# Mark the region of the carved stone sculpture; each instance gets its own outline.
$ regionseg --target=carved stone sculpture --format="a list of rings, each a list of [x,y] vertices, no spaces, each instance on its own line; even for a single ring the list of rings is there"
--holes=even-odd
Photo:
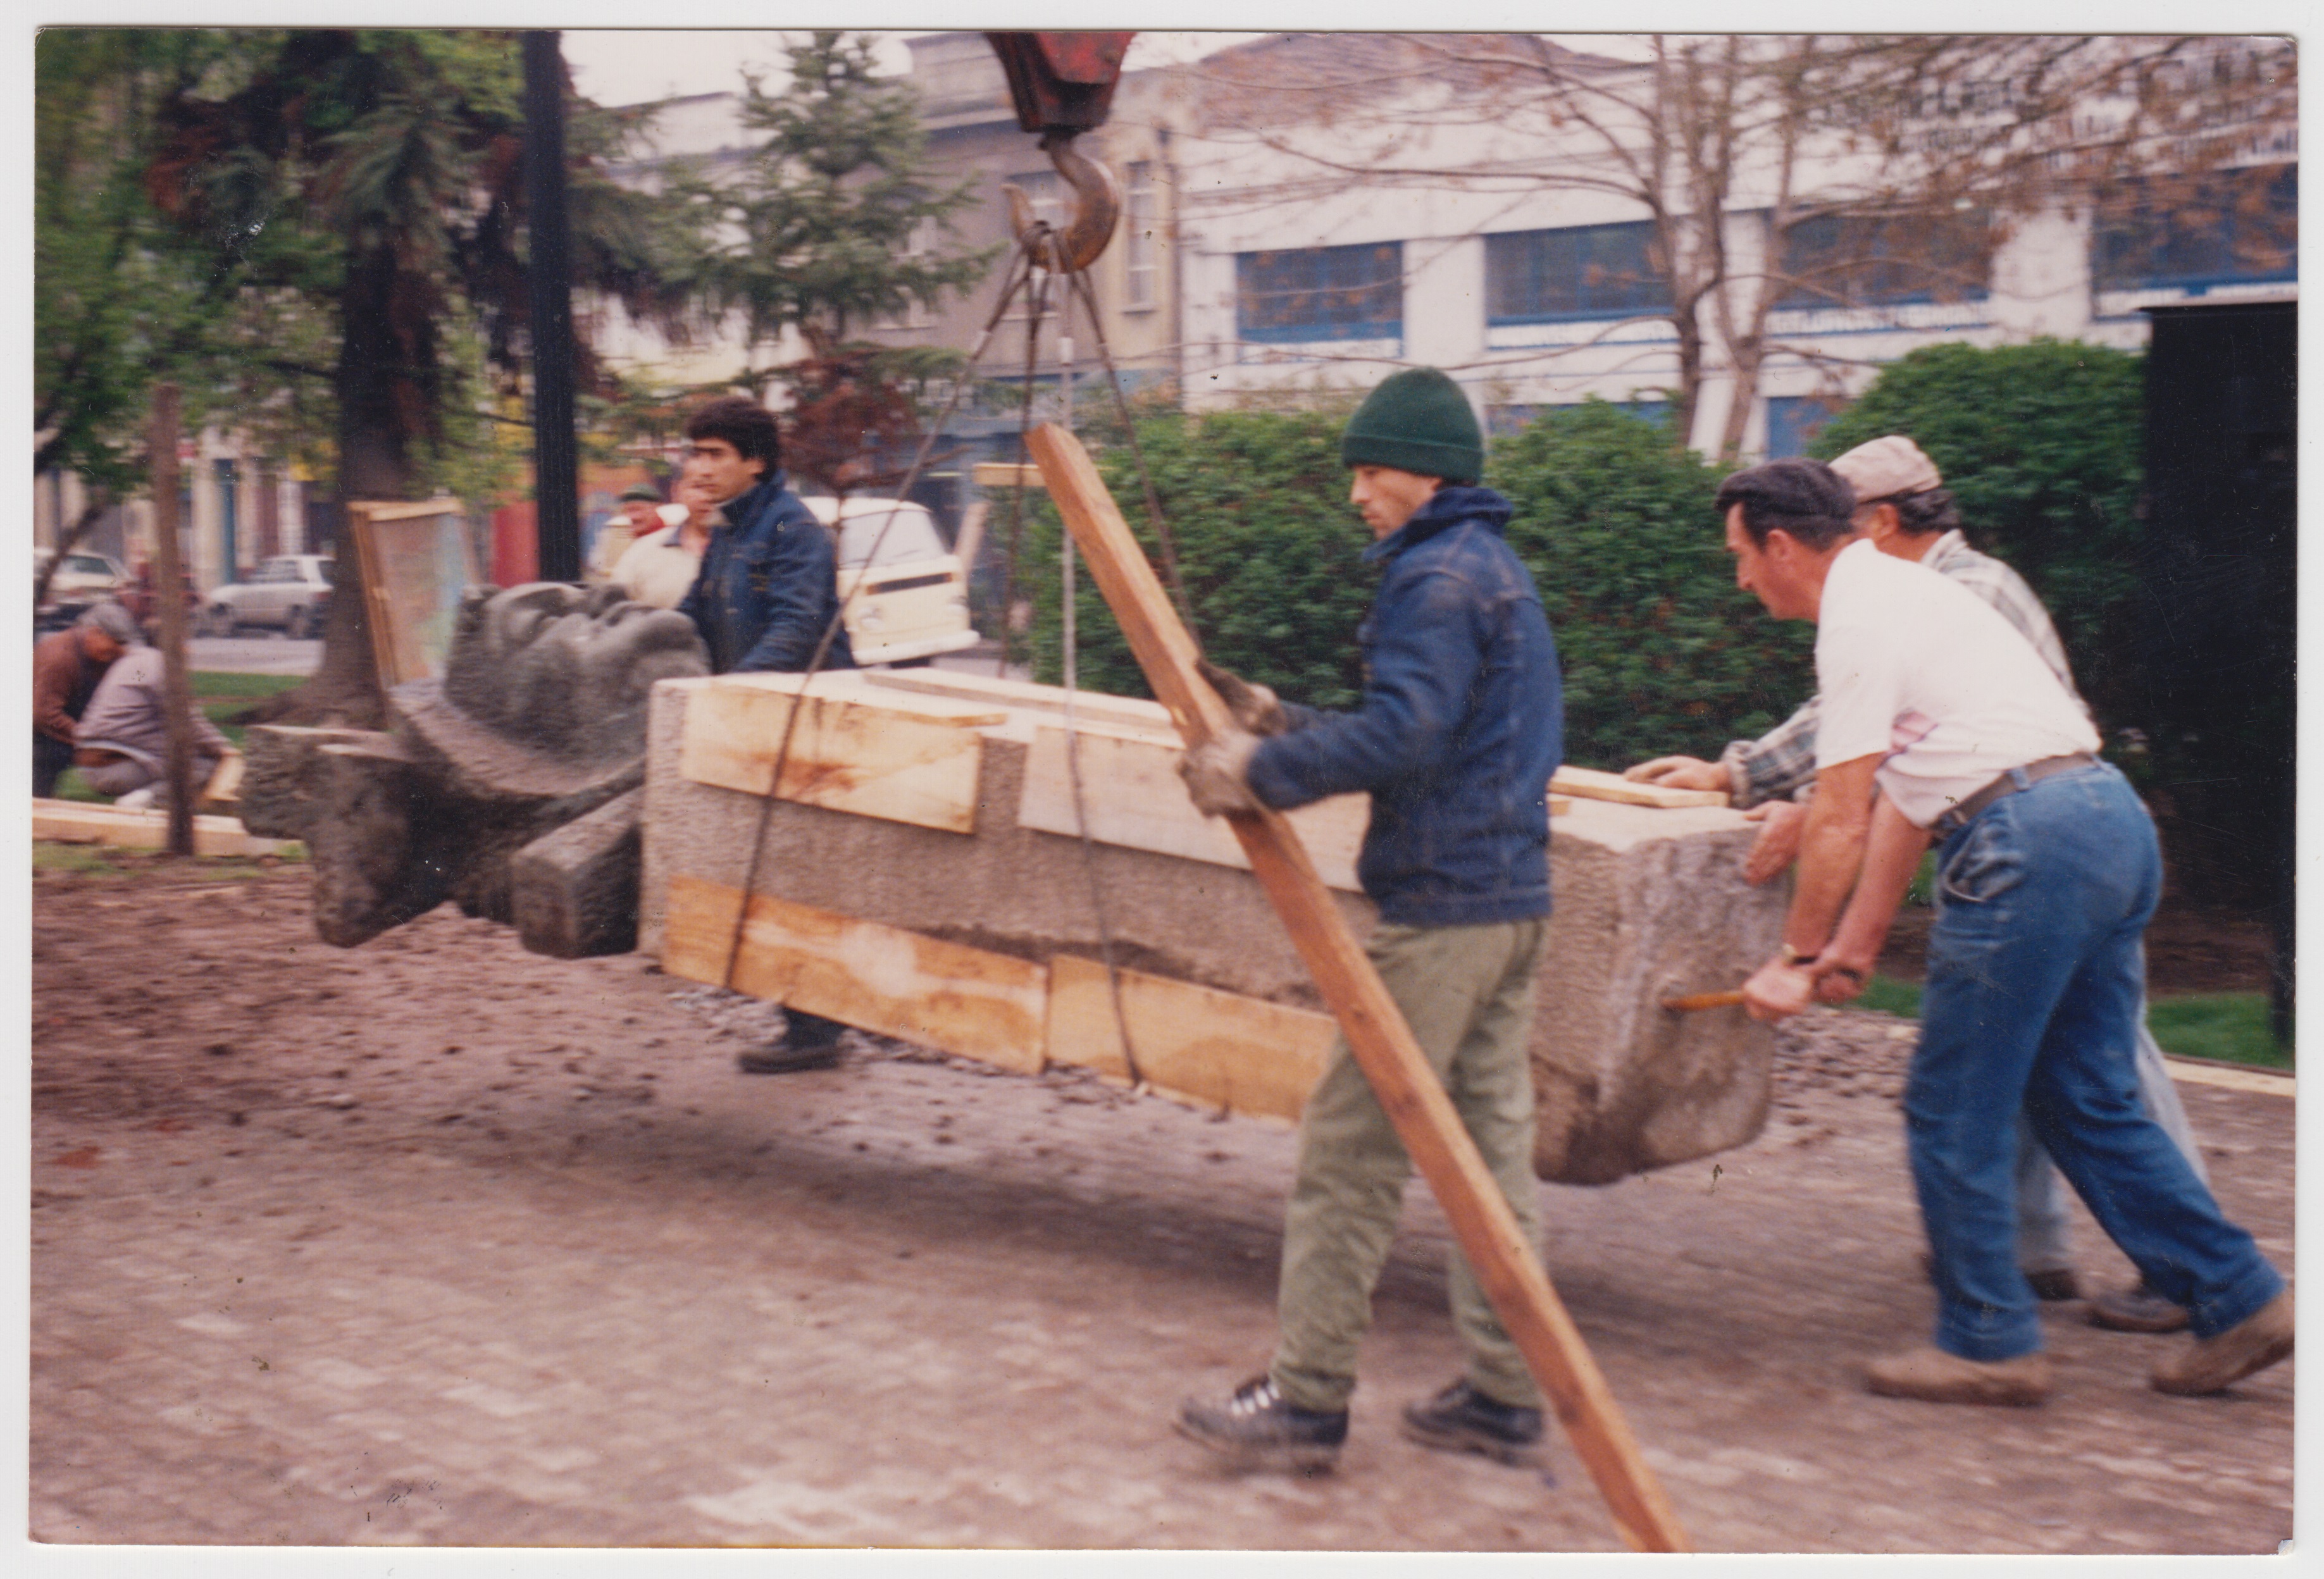
[[[325,941],[350,948],[452,899],[467,913],[517,925],[527,949],[560,957],[620,952],[634,947],[643,758],[649,693],[657,680],[707,674],[707,654],[689,621],[677,613],[624,601],[616,588],[538,583],[470,591],[461,606],[441,678],[411,681],[391,691],[388,731],[262,726],[251,731],[241,811],[250,831],[305,840],[313,864],[315,926]]]

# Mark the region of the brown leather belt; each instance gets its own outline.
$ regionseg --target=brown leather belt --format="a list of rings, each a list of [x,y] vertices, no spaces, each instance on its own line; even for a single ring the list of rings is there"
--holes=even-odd
[[[2098,765],[2099,758],[2086,752],[2044,758],[2001,775],[1936,819],[1931,829],[1939,837],[1947,837],[1969,822],[1993,803],[2044,778],[2072,770]]]

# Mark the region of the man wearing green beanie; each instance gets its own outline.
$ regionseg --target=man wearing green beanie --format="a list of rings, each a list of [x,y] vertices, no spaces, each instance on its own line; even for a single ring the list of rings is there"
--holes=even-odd
[[[1481,486],[1482,436],[1464,393],[1444,372],[1416,368],[1388,377],[1361,405],[1344,431],[1341,454],[1354,473],[1350,499],[1378,541],[1364,555],[1384,573],[1373,610],[1360,630],[1368,683],[1357,711],[1335,715],[1279,702],[1269,689],[1209,669],[1240,727],[1188,753],[1181,767],[1194,802],[1207,815],[1268,805],[1286,809],[1355,790],[1372,796],[1358,876],[1381,916],[1367,949],[1530,1241],[1539,1240],[1529,1036],[1533,988],[1549,913],[1546,785],[1562,756],[1562,693],[1554,644],[1530,575],[1503,538],[1511,504]],[[1373,1287],[1391,1244],[1411,1163],[1393,1128],[1342,1040],[1303,1113],[1298,1170],[1287,1212],[1278,1302],[1279,1341],[1268,1370],[1217,1403],[1189,1400],[1177,1423],[1184,1433],[1240,1463],[1313,1470],[1333,1463],[1342,1442]],[[1450,1274],[1452,1314],[1470,1358],[1462,1379],[1403,1412],[1405,1433],[1424,1444],[1523,1464],[1538,1460],[1542,1396],[1459,1251]]]

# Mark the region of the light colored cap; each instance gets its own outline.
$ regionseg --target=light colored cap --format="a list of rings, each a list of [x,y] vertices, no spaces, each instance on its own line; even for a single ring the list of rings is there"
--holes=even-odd
[[[1907,436],[1891,435],[1868,441],[1830,462],[1831,468],[1849,483],[1859,505],[1941,487],[1943,481],[1934,463]]]
[[[76,623],[97,629],[124,647],[136,645],[140,639],[139,627],[126,609],[117,602],[103,601],[91,606],[81,614]]]

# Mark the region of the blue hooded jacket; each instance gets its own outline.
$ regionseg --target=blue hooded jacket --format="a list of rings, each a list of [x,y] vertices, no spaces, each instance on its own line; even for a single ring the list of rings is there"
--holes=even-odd
[[[728,524],[713,529],[698,574],[677,610],[692,620],[710,651],[713,673],[759,671],[801,673],[807,668],[825,629],[839,611],[834,534],[817,521],[779,469],[721,507]],[[826,669],[853,668],[852,649],[843,623],[824,662]]]
[[[1547,783],[1562,758],[1562,684],[1554,640],[1531,576],[1503,538],[1513,507],[1499,493],[1478,486],[1442,486],[1403,526],[1364,553],[1386,565],[1382,586],[1360,632],[1367,685],[1358,711],[1339,715],[1291,706],[1293,731],[1262,740],[1248,765],[1249,784],[1266,804],[1284,809],[1359,789],[1372,794],[1370,820],[1359,863],[1360,881],[1388,923],[1435,928],[1535,918],[1549,913]]]

